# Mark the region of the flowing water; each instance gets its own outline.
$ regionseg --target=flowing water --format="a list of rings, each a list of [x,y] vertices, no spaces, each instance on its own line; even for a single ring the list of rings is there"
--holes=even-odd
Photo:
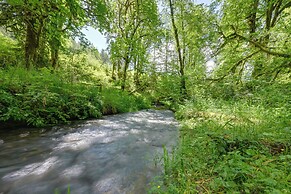
[[[122,114],[111,116],[107,116],[102,119],[85,121],[66,126],[40,129],[22,129],[6,131],[0,131],[0,194],[42,194],[69,193],[84,194],[97,193],[117,193],[146,193],[153,178],[162,173],[161,158],[163,155],[163,146],[170,150],[177,143],[178,133],[178,123],[174,120],[172,111],[145,110],[140,112]]]

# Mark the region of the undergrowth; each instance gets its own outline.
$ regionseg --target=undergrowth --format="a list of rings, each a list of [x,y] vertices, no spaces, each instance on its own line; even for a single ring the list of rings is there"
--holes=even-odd
[[[42,69],[28,71],[22,68],[17,68],[13,67],[0,70],[0,123],[11,122],[20,122],[32,126],[42,126],[50,124],[66,123],[70,120],[92,118],[98,118],[103,114],[110,114],[124,112],[133,111],[148,107],[149,103],[145,99],[140,96],[134,96],[111,87],[102,88],[101,84],[94,82],[76,82],[68,81],[62,72],[53,72],[49,69],[44,68]]]
[[[291,111],[290,95],[291,88],[291,84],[276,84],[269,86],[260,87],[246,94],[239,94],[228,99],[210,96],[202,98],[197,98],[182,105],[176,113],[177,118],[181,120],[183,126],[180,131],[180,144],[172,158],[167,158],[163,186],[157,185],[152,189],[152,193],[270,193],[290,193],[291,189]]]

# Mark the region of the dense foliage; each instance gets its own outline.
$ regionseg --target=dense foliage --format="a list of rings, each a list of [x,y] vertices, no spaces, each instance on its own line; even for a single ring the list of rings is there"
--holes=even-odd
[[[65,40],[70,37],[82,36],[80,31],[83,26],[90,24],[105,28],[106,24],[106,19],[107,11],[104,0],[89,0],[85,1],[71,0],[62,1],[58,0],[53,1],[41,0],[9,0],[0,2],[1,9],[0,14],[0,25],[4,27],[7,31],[11,32],[18,41],[23,50],[23,55],[26,68],[47,66],[50,62],[51,66],[55,68],[58,66],[58,62],[60,51],[63,48]]]
[[[246,93],[241,87],[242,92],[237,92],[234,97],[227,87],[224,88],[214,85],[210,94],[203,96],[203,98],[197,97],[195,101],[188,101],[183,105],[181,105],[176,113],[177,118],[181,120],[183,126],[180,131],[181,138],[180,144],[173,156],[165,155],[165,170],[164,187],[160,187],[161,184],[156,183],[153,189],[153,193],[257,193],[289,193],[291,189],[290,184],[291,173],[290,171],[291,143],[290,145],[291,131],[290,129],[291,123],[290,103],[291,87],[290,83],[280,83],[273,85],[263,85],[256,83],[249,83],[253,88]],[[219,90],[218,94],[215,90]]]
[[[113,88],[102,88],[102,86],[91,83],[84,84],[80,82],[76,83],[72,83],[61,73],[53,73],[47,68],[31,71],[27,75],[27,70],[20,68],[8,68],[10,69],[0,70],[0,114],[1,112],[0,121],[18,121],[24,124],[35,126],[41,126],[49,124],[55,124],[67,122],[74,119],[98,118],[103,114],[109,114],[133,111],[148,107],[149,103],[145,101],[142,97],[133,96]]]

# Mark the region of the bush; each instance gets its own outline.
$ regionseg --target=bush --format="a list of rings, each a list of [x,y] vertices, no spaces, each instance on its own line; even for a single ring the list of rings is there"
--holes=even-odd
[[[94,87],[78,83],[72,84],[60,79],[61,76],[55,73],[51,73],[48,69],[32,70],[28,72],[24,69],[18,68],[12,68],[0,71],[1,76],[0,80],[1,84],[0,91],[0,121],[22,121],[33,126],[41,126],[49,124],[57,124],[61,122],[66,122],[70,119],[81,119],[93,117],[97,118],[101,116],[101,101],[99,91]]]
[[[15,65],[19,64],[19,60],[18,60],[22,53],[20,47],[18,46],[16,41],[6,36],[4,36],[0,31],[0,68],[5,67],[9,65]]]
[[[102,91],[102,113],[105,114],[112,114],[128,112],[135,111],[142,109],[148,108],[150,107],[150,103],[147,99],[140,95],[135,96],[133,95],[129,95],[126,91],[122,91],[114,88],[107,88]]]

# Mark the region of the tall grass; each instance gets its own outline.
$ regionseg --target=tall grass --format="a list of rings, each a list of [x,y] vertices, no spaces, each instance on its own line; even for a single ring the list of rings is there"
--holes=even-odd
[[[222,98],[210,96],[202,98],[196,98],[195,101],[189,101],[185,105],[181,105],[176,115],[181,121],[183,126],[180,132],[181,137],[179,148],[174,157],[166,166],[171,173],[165,174],[165,180],[166,187],[162,190],[155,190],[155,193],[290,193],[291,189],[291,127],[290,98],[291,84],[276,84],[274,85],[261,87],[252,92],[252,95],[238,95],[231,98]]]

